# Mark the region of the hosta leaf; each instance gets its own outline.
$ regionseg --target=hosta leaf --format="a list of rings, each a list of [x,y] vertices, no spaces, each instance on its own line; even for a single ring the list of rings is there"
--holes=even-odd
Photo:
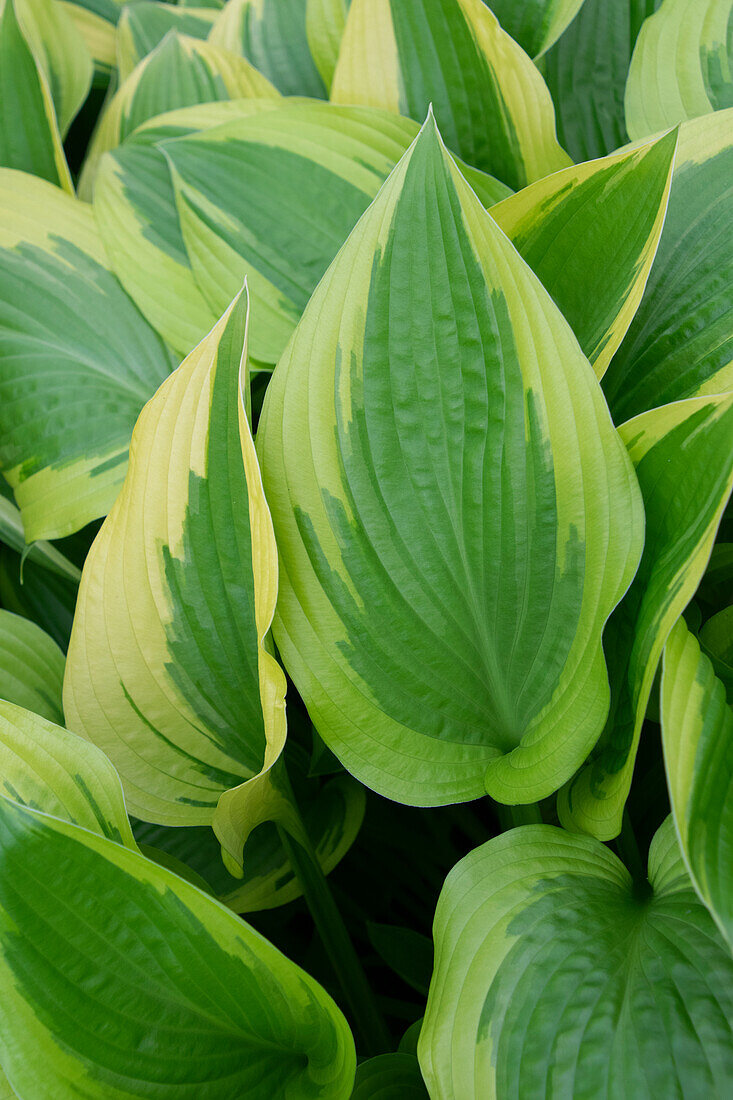
[[[726,602],[726,597],[733,589],[733,542],[720,541],[726,517],[724,512],[718,539],[713,549],[709,563],[696,595],[698,602],[706,605],[714,611]],[[726,512],[730,511],[730,502]]]
[[[500,27],[498,21],[481,0],[352,0],[330,97],[336,102],[382,107],[421,121],[431,103],[449,149],[471,164],[498,177],[515,190],[571,163],[556,141],[553,105],[541,75],[521,48]]]
[[[94,178],[100,157],[149,119],[172,110],[211,101],[252,97],[272,98],[279,96],[273,86],[244,59],[232,56],[229,52],[193,38],[169,31],[161,42],[139,64],[125,81],[105,108],[89,148],[79,189],[81,197],[91,199]]]
[[[217,13],[215,8],[205,7],[175,7],[168,3],[145,1],[124,6],[117,30],[117,55],[119,79],[124,82],[139,62],[155,49],[171,29],[183,35],[203,40],[207,38]]]
[[[63,699],[68,725],[103,748],[121,774],[131,814],[166,825],[212,824],[230,857],[241,865],[242,844],[248,828],[236,819],[244,801],[269,797],[269,770],[280,754],[285,741],[284,674],[262,643],[271,623],[277,592],[277,558],[272,529],[239,387],[244,358],[246,296],[240,295],[214,329],[164,384],[143,411],[133,433],[129,471],[120,494],[85,563],[67,665]]]
[[[207,827],[172,828],[139,822],[134,832],[149,858],[160,858],[161,853],[169,854],[194,871],[217,897],[236,912],[243,913],[269,909],[284,905],[301,896],[302,890],[281,844],[274,823],[264,823],[247,842],[242,879],[231,876],[222,862],[220,846],[213,831]],[[324,873],[330,873],[352,846],[361,826],[365,808],[364,788],[347,776],[341,775],[325,784],[313,798],[298,798],[298,804],[307,832]]]
[[[70,16],[56,0],[16,0],[28,41],[46,77],[54,106],[61,135],[65,136],[72,121],[86,98],[92,79],[92,60],[83,38]]]
[[[656,257],[640,307],[604,379],[604,389],[616,423],[660,405],[702,393],[720,393],[733,389],[733,304],[729,290],[733,275],[733,255],[726,232],[720,230],[733,221],[733,108],[681,125],[666,220]]]
[[[626,124],[630,138],[637,139],[688,119],[733,106],[733,79],[731,54],[733,50],[733,1],[726,0],[664,0],[658,10],[645,21],[638,36],[630,66],[625,96]]]
[[[420,1063],[432,1100],[538,1100],[547,1096],[647,1100],[660,1097],[702,1098],[725,1095],[733,1070],[733,961],[709,914],[696,897],[680,855],[672,823],[669,817],[655,835],[649,854],[649,885],[636,888],[627,870],[610,850],[593,838],[573,836],[549,825],[524,826],[506,833],[468,854],[448,875],[435,915],[436,966],[418,1047]]]
[[[462,178],[429,120],[321,281],[276,371],[265,399],[258,440],[283,570],[274,637],[318,731],[349,771],[380,793],[411,804],[435,805],[476,798],[486,790],[499,801],[528,802],[547,795],[584,759],[602,729],[609,701],[600,641],[603,624],[635,573],[642,542],[641,500],[628,457],[613,427],[592,369],[558,309]]]
[[[690,399],[650,411],[627,423],[619,430],[635,466],[644,499],[646,518],[646,539],[642,561],[631,588],[609,623],[603,642],[611,668],[612,704],[608,724],[594,756],[562,793],[557,804],[561,820],[566,827],[584,830],[602,839],[610,839],[620,832],[623,808],[628,795],[643,719],[665,642],[672,627],[693,596],[707,564],[723,510],[733,487],[733,395]]]
[[[68,645],[77,593],[78,581],[57,574],[38,564],[29,555],[24,562],[20,555],[6,546],[0,546],[0,602],[3,607],[39,624],[65,652]]]
[[[309,50],[326,88],[330,90],[339,52],[347,15],[351,0],[306,0],[306,32]]]
[[[584,0],[579,12],[559,40],[543,58],[541,67],[555,104],[559,140],[577,162],[609,154],[628,140],[624,115],[624,93],[629,65],[636,38],[646,16],[652,12],[660,0]]]
[[[729,701],[733,702],[733,605],[729,605],[706,621],[700,631],[699,638],[704,651],[711,661],[716,674],[723,683],[727,693]]]
[[[362,1062],[357,1069],[354,1090],[350,1100],[428,1100],[428,1094],[422,1077],[417,1059],[414,1055],[406,1053],[390,1053],[377,1056]]]
[[[0,493],[0,540],[13,550],[22,554],[25,559],[43,566],[52,572],[77,583],[81,576],[81,570],[51,543],[44,540],[34,542],[30,545],[26,543],[21,513],[11,501]]]
[[[63,723],[62,690],[65,659],[61,650],[53,639],[36,624],[23,617],[6,610],[0,610],[0,699],[16,704],[56,723]]]
[[[725,690],[695,638],[680,619],[672,630],[664,652],[661,698],[662,738],[671,804],[684,858],[698,893],[733,947],[733,733],[733,711],[726,699]]]
[[[280,1097],[347,1100],[355,1067],[354,1044],[343,1016],[318,984],[227,909],[190,884],[134,852],[90,832],[0,799],[0,971],[3,995],[0,1005],[0,1060],[18,1095],[41,1100],[109,1100],[176,1095],[226,1100],[238,1095],[258,1100]]]
[[[116,27],[123,8],[122,0],[58,0],[59,4],[71,18],[84,40],[93,62],[94,71],[93,80],[95,86],[106,86],[116,65]]]
[[[581,346],[601,378],[625,334],[642,297],[663,228],[670,187],[677,134],[673,132],[650,145],[565,169],[524,189],[491,209],[491,214],[547,288],[573,329]]]
[[[299,95],[320,98],[326,98],[326,88],[310,50],[306,24],[306,12],[308,0],[228,0],[215,22],[210,37],[211,42],[247,59],[272,82],[282,94],[288,96]]]
[[[197,286],[184,245],[168,165],[155,140],[214,126],[231,118],[276,109],[277,100],[252,99],[200,105],[174,112],[141,127],[137,134],[101,160],[94,187],[95,214],[110,262],[125,288],[152,325],[182,358],[208,333],[217,318]]]
[[[59,725],[11,703],[0,701],[0,794],[13,801],[78,826],[137,851],[125,805],[119,778],[109,761],[100,750]]]
[[[61,141],[61,137],[47,77],[30,44],[30,36],[19,18],[18,9],[20,0],[0,0],[0,102],[2,106],[2,118],[0,122],[0,167],[18,169],[32,174],[73,192],[73,188]]]
[[[109,270],[91,209],[46,182],[18,172],[3,170],[0,174],[0,467],[13,489],[23,517],[26,540],[63,537],[107,512],[123,479],[131,431],[140,408],[170,370],[171,360],[159,337],[148,326]]]
[[[576,16],[584,0],[485,0],[504,28],[522,47],[530,56],[536,58],[544,53],[550,48]]]
[[[94,198],[108,250],[125,285],[146,314],[168,340],[190,334],[194,323],[213,325],[247,276],[253,303],[250,351],[257,364],[275,364],[313,290],[346,237],[416,134],[417,124],[381,111],[290,101],[247,112],[225,125],[150,145],[153,131],[142,132],[103,163]],[[474,170],[469,178],[485,202],[505,197],[506,187]]]

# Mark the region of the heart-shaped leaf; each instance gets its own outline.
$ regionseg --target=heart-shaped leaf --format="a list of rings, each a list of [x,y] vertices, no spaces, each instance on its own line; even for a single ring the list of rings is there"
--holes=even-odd
[[[609,694],[601,644],[603,624],[633,577],[641,550],[643,521],[639,491],[627,454],[612,424],[593,370],[548,294],[479,202],[442,144],[431,118],[360,221],[314,293],[267,391],[258,437],[267,497],[272,510],[283,573],[274,630],[278,648],[319,732],[349,771],[380,793],[411,804],[436,805],[479,797],[486,790],[501,802],[529,802],[550,794],[585,758],[605,723]]]

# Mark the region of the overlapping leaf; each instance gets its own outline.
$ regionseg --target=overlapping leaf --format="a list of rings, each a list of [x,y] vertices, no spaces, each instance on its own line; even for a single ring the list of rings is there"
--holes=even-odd
[[[609,849],[592,838],[573,836],[551,826],[526,826],[503,834],[467,855],[448,875],[435,916],[436,966],[418,1048],[421,1067],[433,1100],[527,1100],[548,1096],[635,1098],[724,1096],[733,1070],[733,961],[706,908],[698,901],[682,861],[671,819],[667,819],[654,837],[649,855],[648,883],[634,884],[627,870]]]
[[[382,107],[422,122],[431,103],[448,147],[467,162],[496,176],[515,190],[571,163],[556,141],[553,103],[544,81],[530,59],[504,30],[482,0],[352,0],[330,96],[334,102]]]
[[[668,634],[695,592],[707,564],[723,510],[733,489],[733,395],[690,399],[658,408],[631,420],[619,430],[634,463],[644,499],[646,518],[646,538],[642,563],[630,589],[610,622],[603,640],[611,669],[612,703],[608,724],[593,757],[561,794],[558,805],[562,823],[606,840],[620,833],[624,805],[629,792],[642,725],[654,679]]]
[[[530,802],[555,790],[592,748],[605,720],[609,698],[600,631],[635,572],[641,549],[643,521],[638,487],[622,443],[613,429],[593,371],[556,306],[469,189],[429,121],[349,238],[313,296],[267,390],[258,441],[281,561],[281,591],[274,628],[279,649],[321,736],[351,772],[384,795],[413,804],[436,805],[490,794],[505,802]]]
[[[347,15],[351,0],[306,0],[306,33],[309,49],[326,89],[330,90],[339,52]]]
[[[641,29],[631,61],[625,95],[626,124],[630,138],[636,139],[686,120],[733,106],[733,0],[663,0],[659,9],[646,20]]]
[[[417,124],[381,111],[305,102],[255,102],[235,107],[236,120],[173,140],[172,125],[195,125],[201,116],[181,113],[162,121],[159,130],[143,130],[103,162],[95,192],[95,205],[108,252],[123,283],[146,315],[175,347],[202,334],[221,313],[247,276],[253,303],[250,351],[257,364],[274,365],[317,283],[352,228],[417,132]],[[487,204],[504,197],[509,189],[479,172],[467,169],[471,182]]]
[[[733,747],[733,713],[724,688],[695,638],[681,618],[672,630],[664,652],[661,698],[662,737],[671,804],[684,858],[696,889],[733,947]]]
[[[356,1078],[351,1100],[427,1100],[428,1095],[421,1075],[417,1058],[411,1054],[398,1052],[380,1055],[362,1062],[357,1069]]]
[[[274,84],[284,96],[297,95],[326,98],[326,88],[318,66],[311,52],[307,27],[307,10],[310,0],[228,0],[215,22],[210,37],[211,42],[246,58]]]
[[[107,512],[123,479],[131,430],[142,406],[173,365],[168,352],[110,272],[91,209],[45,181],[8,169],[0,173],[0,468],[12,487],[23,517],[26,541],[64,536]]]
[[[59,0],[60,5],[71,18],[85,42],[94,66],[93,84],[98,87],[106,87],[109,82],[116,65],[116,28],[124,6],[124,0]]]
[[[131,813],[146,820],[173,825],[213,824],[230,860],[241,865],[242,844],[258,813],[278,796],[269,787],[270,770],[285,744],[284,674],[263,644],[273,613],[277,591],[277,553],[240,391],[246,320],[246,296],[242,295],[145,407],[133,434],[129,471],[122,490],[86,561],[66,668],[64,703],[68,724],[104,749],[121,774]]]
[[[498,18],[503,28],[517,41],[528,54],[535,59],[545,53],[555,42],[575,17],[583,4],[583,0],[484,0]]]
[[[616,423],[663,404],[699,394],[726,392],[733,388],[733,305],[729,291],[733,274],[733,254],[725,228],[733,218],[733,108],[681,125],[666,220],[657,254],[640,307],[604,379],[603,386]]]
[[[62,690],[64,667],[64,655],[53,639],[36,624],[23,617],[6,610],[0,610],[0,699],[16,704],[52,721],[63,723]]]
[[[169,31],[173,30],[185,36],[204,40],[208,37],[218,9],[210,7],[184,7],[144,0],[138,3],[126,4],[120,17],[117,30],[117,59],[118,79],[123,82],[128,78],[138,64],[159,45]]]
[[[704,651],[711,661],[716,674],[723,683],[730,702],[733,701],[733,603],[719,611],[704,623],[700,632],[700,641]]]
[[[0,986],[0,1059],[16,1093],[42,1100],[73,1100],[81,1094],[93,1100],[120,1100],[169,1092],[229,1100],[233,1094],[267,1100],[272,1096],[348,1100],[356,1064],[352,1038],[342,1014],[318,984],[217,901],[140,855],[94,833],[0,798]]]
[[[674,132],[650,145],[565,169],[520,191],[491,209],[491,214],[547,288],[573,329],[583,350],[593,364],[598,377],[602,377],[629,326],[639,305],[657,249],[665,219],[677,138]]]

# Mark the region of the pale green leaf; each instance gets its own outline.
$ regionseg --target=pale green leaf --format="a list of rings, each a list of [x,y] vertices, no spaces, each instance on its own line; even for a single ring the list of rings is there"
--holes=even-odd
[[[419,1060],[432,1100],[544,1100],[549,1097],[655,1100],[666,1096],[697,1100],[726,1096],[733,1073],[733,961],[709,914],[697,898],[680,856],[672,821],[668,818],[654,837],[649,855],[648,881],[635,884],[617,857],[600,842],[545,825],[523,826],[495,838],[466,856],[449,874],[439,900],[434,923],[436,965],[418,1046]]]
[[[13,550],[22,554],[25,559],[43,566],[53,572],[74,582],[79,582],[81,575],[81,570],[50,542],[42,540],[30,544],[26,543],[21,513],[12,502],[0,494],[0,540]]]
[[[117,64],[119,81],[124,82],[134,69],[163,39],[169,30],[175,30],[182,35],[203,40],[207,38],[217,13],[216,8],[208,7],[177,7],[167,3],[146,1],[124,5],[117,29]]]
[[[330,90],[345,26],[347,15],[351,0],[306,0],[306,34],[310,53],[327,90]]]
[[[693,596],[709,560],[721,516],[733,488],[733,394],[690,399],[647,412],[623,425],[619,431],[629,450],[643,494],[646,517],[646,535],[643,558],[632,586],[610,621],[603,639],[611,673],[612,701],[608,724],[590,761],[565,789],[557,802],[560,818],[565,827],[586,831],[602,839],[614,838],[621,829],[623,808],[629,792],[642,725],[654,679],[669,632]]]
[[[86,99],[92,80],[92,60],[83,38],[72,19],[57,0],[17,0],[17,5],[23,27],[34,54],[46,77],[62,137],[65,137],[71,123]]]
[[[437,805],[490,795],[509,803],[531,802],[550,794],[581,764],[599,736],[608,712],[608,686],[601,644],[602,626],[634,576],[644,538],[641,500],[631,463],[610,419],[593,371],[558,308],[471,191],[429,121],[348,239],[312,297],[267,391],[258,437],[266,493],[272,511],[281,564],[281,584],[274,631],[279,650],[321,736],[349,771],[384,796],[416,805]]]
[[[542,77],[523,50],[501,28],[494,14],[479,0],[352,0],[331,92],[333,102],[385,108],[422,122],[431,104],[450,151],[516,189],[569,165],[570,159],[557,143],[552,100]]]
[[[52,638],[36,624],[7,610],[0,610],[0,699],[16,704],[58,724],[63,724],[62,689],[65,660],[63,652]]]

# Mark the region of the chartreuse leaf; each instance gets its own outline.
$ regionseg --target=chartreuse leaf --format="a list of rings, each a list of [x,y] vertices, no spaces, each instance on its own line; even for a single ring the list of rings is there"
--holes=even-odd
[[[259,818],[282,800],[268,781],[285,742],[285,676],[264,645],[277,595],[277,557],[272,528],[240,392],[240,372],[244,364],[246,296],[240,295],[206,338],[175,371],[143,410],[133,433],[129,471],[121,491],[85,562],[66,669],[63,702],[69,726],[105,749],[121,775],[131,813],[143,819],[169,825],[213,825],[228,857],[241,867],[243,840]]]
[[[73,119],[86,99],[92,80],[92,60],[83,38],[72,19],[56,0],[15,0],[28,41],[47,79],[61,134],[65,136]]]
[[[662,652],[670,631],[694,594],[708,561],[722,513],[733,489],[733,394],[690,399],[655,409],[628,422],[619,429],[635,467],[643,495],[646,515],[646,538],[642,563],[631,587],[609,624],[603,640],[611,668],[612,704],[608,724],[592,758],[562,792],[557,803],[561,821],[568,828],[585,831],[606,840],[620,833],[624,805],[629,791],[644,716]]]
[[[218,319],[198,288],[184,244],[168,164],[156,140],[210,127],[232,118],[276,109],[278,100],[250,99],[207,104],[171,112],[144,125],[121,146],[101,159],[94,185],[95,214],[110,262],[120,280],[147,319],[179,356],[184,357],[205,335]]]
[[[0,175],[0,468],[12,487],[23,518],[26,540],[63,537],[107,512],[123,480],[131,429],[143,404],[170,370],[171,359],[160,339],[146,323],[110,271],[91,208],[44,181],[20,172],[1,170]]]
[[[331,91],[332,101],[381,107],[421,121],[431,103],[449,149],[471,164],[492,174],[515,189],[569,165],[570,159],[557,143],[552,100],[541,76],[524,51],[501,28],[495,16],[481,0],[352,0]]]
[[[115,147],[146,120],[175,109],[211,101],[249,97],[273,98],[279,96],[273,86],[245,60],[207,43],[169,30],[161,42],[140,62],[106,106],[89,147],[79,188],[80,197],[90,199],[98,163],[103,153]]]
[[[668,817],[654,837],[649,854],[648,883],[635,884],[617,856],[594,838],[571,835],[549,825],[522,826],[487,842],[460,861],[448,875],[437,906],[434,925],[436,965],[418,1046],[420,1063],[432,1100],[530,1100],[547,1096],[653,1100],[656,1096],[702,1098],[726,1095],[733,1068],[733,961],[706,908],[698,901],[680,855],[672,821]]]
[[[422,1077],[417,1059],[414,1055],[406,1053],[389,1053],[376,1056],[363,1062],[358,1066],[351,1100],[428,1100],[428,1094]]]
[[[0,792],[2,805],[6,798],[37,811],[69,822],[136,851],[137,847],[126,811],[120,780],[110,762],[100,750],[59,725],[9,702],[0,701]],[[8,1069],[3,1056],[3,1067]]]
[[[217,897],[237,913],[244,913],[270,909],[287,904],[302,895],[302,889],[281,845],[274,823],[263,823],[247,841],[242,878],[236,878],[228,872],[221,859],[221,849],[212,830],[207,827],[167,827],[139,822],[134,830],[145,854],[155,860],[170,855],[194,871]],[[342,774],[326,783],[313,798],[298,800],[304,824],[324,874],[329,874],[353,845],[362,823],[365,809],[365,789],[348,776]]]
[[[720,230],[733,219],[733,108],[681,125],[666,220],[655,260],[640,307],[602,383],[616,424],[646,410],[697,394],[726,392],[733,389],[733,308],[729,288],[733,275],[733,256],[726,233]]]
[[[607,713],[608,687],[601,645],[603,624],[633,577],[642,548],[642,502],[628,457],[613,426],[591,367],[553,301],[479,202],[443,146],[431,117],[345,244],[314,293],[268,388],[258,436],[267,496],[272,510],[281,562],[281,587],[274,629],[277,645],[321,736],[351,773],[385,796],[411,804],[436,805],[475,798],[487,791],[499,801],[521,804],[549,795],[582,762],[600,734]]]
[[[217,13],[214,7],[175,7],[168,3],[160,3],[145,1],[124,6],[117,28],[117,63],[119,79],[124,82],[135,68],[163,39],[171,29],[183,35],[203,40],[207,38]]]
[[[550,48],[576,16],[584,0],[485,0],[504,28],[522,47],[531,57],[538,58]]]
[[[339,52],[351,0],[306,0],[306,35],[310,52],[326,88],[330,90]]]
[[[300,95],[326,99],[326,87],[310,49],[306,23],[307,0],[228,0],[215,22],[210,37],[211,42],[246,58],[273,83],[284,96]]]
[[[61,136],[47,77],[40,61],[33,51],[29,35],[18,12],[21,0],[0,0],[0,102],[3,108],[0,123],[0,167],[18,169],[32,174],[73,192],[73,188],[61,141]]]
[[[665,221],[677,136],[673,132],[649,145],[565,169],[527,187],[491,209],[491,213],[553,297],[573,329],[582,348],[601,378],[622,340],[642,297]]]
[[[645,21],[638,36],[629,70],[625,96],[626,125],[630,138],[636,139],[684,121],[721,109],[733,107],[733,1],[727,0],[663,0],[659,9]]]
[[[63,723],[62,688],[65,659],[61,650],[56,643],[41,627],[25,618],[6,610],[0,610],[0,699],[16,704],[54,722]]]
[[[80,579],[82,571],[51,543],[43,540],[30,544],[26,543],[21,513],[13,503],[0,493],[0,540],[13,550],[20,553],[28,560],[43,566],[48,570],[77,583]]]
[[[106,87],[115,68],[116,62],[116,27],[123,9],[123,0],[59,0],[59,4],[71,18],[84,40],[92,58],[94,71],[93,82],[96,86]]]
[[[310,101],[254,101],[259,105],[246,113],[240,109],[229,124],[165,141],[168,124],[161,122],[159,131],[143,130],[103,162],[95,190],[95,205],[109,255],[127,289],[168,342],[195,337],[198,328],[213,324],[247,276],[253,303],[251,353],[258,365],[275,364],[314,288],[346,237],[419,129],[415,123],[378,110],[340,107]],[[482,173],[466,168],[472,184],[486,204],[506,196],[508,188]],[[169,117],[185,123],[186,113]]]
[[[729,701],[733,702],[733,605],[729,605],[706,621],[700,631],[700,640],[703,650],[710,659],[716,674],[724,684]]]
[[[662,741],[672,809],[686,864],[699,895],[712,914],[729,943],[733,946],[733,780],[733,711],[726,698],[725,689],[697,641],[681,617],[670,634],[664,653],[661,695]]]
[[[124,1100],[177,1094],[224,1100],[234,1097],[348,1100],[356,1066],[353,1040],[341,1012],[320,986],[229,910],[194,886],[133,851],[79,827],[33,811],[2,798],[0,806],[0,1060],[16,1093],[39,1100]]]
[[[541,67],[555,103],[558,139],[576,161],[584,161],[610,153],[628,140],[624,114],[624,93],[631,56],[637,36],[646,16],[652,12],[660,0],[584,0],[578,13],[558,41],[542,59]]]

